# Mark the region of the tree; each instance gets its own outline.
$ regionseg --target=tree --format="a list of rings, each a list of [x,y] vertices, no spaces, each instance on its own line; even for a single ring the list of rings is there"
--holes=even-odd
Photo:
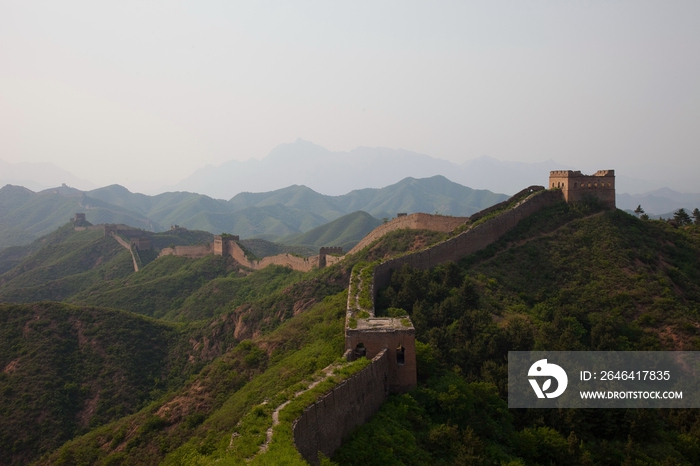
[[[639,206],[634,210],[634,212],[639,218],[642,214],[645,214],[645,212],[641,205],[637,205]]]
[[[678,225],[679,226],[683,226],[692,224],[692,221],[690,216],[682,207],[675,212],[674,213],[674,219]]]
[[[695,219],[694,223],[697,225],[700,225],[700,210],[697,208],[695,208],[692,213],[693,218]]]

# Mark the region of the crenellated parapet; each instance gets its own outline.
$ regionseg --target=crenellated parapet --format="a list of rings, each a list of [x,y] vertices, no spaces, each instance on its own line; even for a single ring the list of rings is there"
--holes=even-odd
[[[341,247],[321,247],[319,251],[319,254],[327,255],[330,254],[335,254],[342,255],[343,253],[343,248]]]
[[[598,170],[594,175],[583,175],[581,171],[565,170],[556,170],[550,172],[549,183],[549,188],[562,190],[566,202],[576,202],[584,200],[587,197],[593,197],[599,199],[607,206],[613,209],[616,207],[615,200],[615,175],[614,170]]]
[[[334,264],[342,260],[343,256],[343,251],[342,247],[321,247],[319,251],[318,260],[318,268],[323,268]]]

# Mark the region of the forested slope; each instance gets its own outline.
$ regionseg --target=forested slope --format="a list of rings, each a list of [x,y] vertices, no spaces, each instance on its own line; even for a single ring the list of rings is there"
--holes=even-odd
[[[645,222],[619,211],[599,211],[593,206],[562,204],[533,215],[489,248],[460,262],[425,271],[405,268],[393,274],[390,287],[380,292],[379,308],[398,307],[408,311],[417,331],[420,388],[409,394],[395,397],[333,458],[339,464],[638,464],[697,464],[700,460],[700,419],[696,410],[589,409],[527,410],[507,409],[507,352],[519,350],[700,350],[700,230],[695,226],[679,230],[663,222]]]
[[[325,376],[321,370],[339,359],[343,350],[343,330],[349,273],[355,263],[392,257],[442,241],[450,234],[408,230],[394,231],[337,265],[305,274],[274,266],[251,273],[223,256],[192,259],[168,256],[149,263],[139,272],[105,273],[121,251],[109,259],[76,261],[74,248],[97,247],[100,237],[73,242],[75,232],[65,229],[45,241],[57,246],[45,251],[38,242],[20,258],[24,269],[16,268],[1,276],[0,293],[19,293],[74,276],[94,277],[86,286],[75,287],[69,298],[76,306],[58,303],[0,304],[0,386],[10,399],[3,408],[2,449],[13,453],[3,464],[22,464],[45,453],[39,464],[271,464],[304,464],[290,441],[291,422],[301,409],[297,402],[282,411],[268,450],[262,451],[274,409]],[[488,248],[461,261],[423,272],[406,268],[394,272],[390,287],[379,291],[378,313],[397,307],[407,310],[416,328],[419,387],[406,395],[392,396],[377,416],[332,458],[338,464],[636,464],[694,464],[700,463],[700,418],[695,410],[510,410],[506,407],[508,350],[601,350],[700,349],[700,230],[696,226],[678,229],[662,222],[639,220],[620,211],[606,211],[594,204],[560,204],[532,215]],[[318,389],[333,385],[348,373],[337,370]],[[121,308],[179,323],[169,323],[96,305]]]

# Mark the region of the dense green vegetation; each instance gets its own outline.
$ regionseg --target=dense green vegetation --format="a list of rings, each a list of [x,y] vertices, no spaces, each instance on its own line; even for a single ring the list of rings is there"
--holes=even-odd
[[[52,233],[36,240],[30,244],[0,251],[0,271],[5,271],[0,277],[0,301],[13,302],[29,302],[46,299],[75,301],[74,296],[92,289],[108,290],[114,286],[122,287],[133,275],[134,270],[130,252],[112,238],[104,237],[102,230],[91,230],[75,231],[71,224],[67,224]],[[205,232],[196,232],[180,229],[149,236],[156,247],[164,247],[165,243],[178,245],[195,244],[211,241],[212,235]],[[168,267],[166,259],[166,265],[159,261],[150,268],[157,270],[166,269],[168,275],[183,265],[182,260],[176,268]],[[153,251],[140,251],[142,263],[154,262],[157,253]],[[119,307],[114,303],[99,301],[106,306]],[[153,315],[156,310],[140,313]],[[149,308],[147,302],[139,309]]]
[[[27,255],[16,261],[16,266],[0,276],[0,301],[11,302],[29,302],[48,299],[63,300],[99,281],[108,280],[129,275],[134,272],[130,253],[111,238],[105,238],[100,231],[85,231],[75,232],[69,224],[47,237],[42,238],[26,248]]]
[[[42,302],[29,305],[0,304],[0,419],[0,450],[3,464],[22,464],[56,448],[74,436],[138,410],[150,401],[158,398],[172,386],[182,382],[186,374],[187,358],[177,328],[125,312],[95,308],[75,307],[58,303]]]
[[[0,189],[0,249],[10,246],[26,244],[40,236],[48,234],[67,222],[77,212],[85,212],[85,205],[90,205],[88,220],[94,224],[103,223],[123,223],[150,230],[155,225],[147,218],[137,213],[92,198],[80,191],[65,186],[36,193],[19,186],[6,185]]]
[[[406,308],[417,330],[420,388],[406,395],[394,397],[334,458],[340,464],[620,464],[695,464],[700,460],[700,421],[695,410],[507,410],[507,351],[520,350],[697,350],[700,346],[698,323],[700,307],[700,232],[695,226],[677,230],[663,222],[643,222],[620,211],[597,213],[597,206],[562,204],[533,215],[496,244],[458,264],[447,264],[425,272],[406,267],[394,273],[389,287],[380,293],[378,308]]]
[[[98,231],[76,232],[68,225],[28,245],[0,251],[0,301],[28,302],[47,297],[73,303],[0,304],[0,464],[124,464],[304,464],[291,443],[291,422],[305,406],[362,365],[340,365],[349,278],[352,268],[423,248],[446,238],[447,234],[404,230],[392,232],[338,265],[304,274],[276,265],[253,273],[225,257],[187,258],[168,256],[147,263],[134,274],[129,252]],[[394,316],[409,313],[417,332],[419,387],[406,395],[392,396],[376,417],[331,459],[337,464],[697,464],[700,460],[700,418],[694,410],[507,410],[507,351],[532,349],[571,350],[700,349],[700,226],[676,228],[664,222],[642,221],[619,211],[609,212],[594,204],[557,205],[529,217],[495,244],[457,264],[449,263],[425,272],[406,268],[394,272],[390,286],[379,293],[376,312]],[[209,242],[209,234],[178,229],[151,236],[161,246]],[[260,452],[274,410],[287,400],[267,452]],[[277,252],[278,246],[260,240],[242,243],[259,258]],[[251,194],[249,208],[274,201]],[[306,391],[314,379],[321,384]],[[339,367],[322,372],[332,363]]]
[[[334,362],[342,352],[344,342],[342,328],[346,294],[340,293],[317,304],[265,335],[252,341],[246,340],[232,348],[205,368],[181,389],[165,396],[136,414],[128,416],[73,440],[43,460],[39,464],[156,464],[165,458],[165,464],[208,464],[215,461],[219,464],[245,464],[245,458],[256,453],[271,422],[270,415],[275,403],[304,387],[319,370]],[[290,452],[289,442],[282,452],[277,452],[283,456]],[[229,448],[234,440],[237,448]]]
[[[305,233],[282,238],[278,241],[292,245],[304,245],[317,248],[324,246],[337,246],[342,247],[345,252],[349,251],[353,247],[365,236],[382,223],[381,221],[362,211],[357,211],[315,228]]]
[[[232,271],[236,271],[238,267],[232,259],[219,256],[210,255],[195,260],[182,257],[166,256],[152,262],[138,272],[119,279],[97,282],[91,287],[71,297],[72,302],[120,308],[141,314],[158,317],[180,306],[187,297],[213,279],[227,275]]]
[[[229,201],[213,199],[207,196],[185,192],[172,192],[151,196],[130,192],[119,184],[84,192],[64,186],[35,193],[23,187],[8,185],[0,189],[0,250],[6,247],[26,244],[38,237],[49,233],[62,225],[77,212],[85,212],[87,220],[93,224],[114,223],[124,224],[154,232],[161,232],[177,224],[191,230],[200,230],[215,234],[225,232],[245,238],[255,237],[273,240],[292,235],[298,235],[354,212],[365,211],[375,218],[392,218],[398,212],[438,212],[448,215],[461,215],[473,213],[503,200],[507,196],[484,190],[474,190],[452,182],[441,176],[423,179],[407,178],[393,185],[380,189],[362,189],[340,196],[325,196],[303,186],[293,186],[266,193],[240,193]],[[325,244],[348,246],[357,239],[355,235],[349,236],[341,229],[336,229],[339,238],[332,238],[326,231]],[[318,246],[319,237],[297,244]],[[353,230],[361,226],[356,223]]]
[[[177,328],[161,324],[125,312],[70,306],[54,303],[8,306],[10,317],[0,323],[7,351],[0,353],[0,364],[12,377],[0,373],[0,387],[14,405],[1,407],[8,421],[0,430],[4,436],[1,451],[13,452],[14,456],[1,459],[0,464],[23,464],[26,459],[52,450],[75,435],[90,431],[99,434],[109,431],[109,445],[119,450],[110,459],[125,457],[125,447],[131,458],[159,458],[190,438],[194,431],[230,397],[251,380],[273,384],[264,390],[255,385],[236,403],[244,403],[240,417],[250,408],[251,396],[272,396],[304,377],[325,366],[342,352],[342,318],[345,299],[343,295],[314,311],[305,312],[326,297],[343,291],[346,271],[336,267],[303,275],[287,268],[272,266],[248,275],[239,275],[236,268],[230,277],[196,280],[206,289],[184,301],[184,308],[191,304],[193,312],[205,313],[207,309],[218,309],[219,319],[205,319],[205,325],[191,323]],[[169,257],[156,261],[124,279],[145,287],[140,296],[146,298],[152,280],[170,280],[177,283],[179,275],[217,273],[227,266],[228,259],[212,256],[197,260]],[[153,325],[162,333],[154,336],[128,330],[132,322]],[[58,464],[81,462],[63,449]],[[155,413],[165,405],[172,407],[174,418],[163,421],[163,412]],[[255,343],[238,344],[241,340],[254,334],[267,336]],[[98,425],[116,418],[122,419],[114,431]],[[16,438],[11,422],[21,422],[25,433]],[[41,330],[35,339],[21,336],[35,326]],[[221,301],[222,311],[214,301],[217,288],[227,297]],[[41,309],[50,319],[36,319],[30,309]],[[125,298],[136,293],[127,287],[122,294],[107,295]],[[89,458],[92,453],[80,446],[79,458]],[[182,388],[187,375],[201,373]],[[273,331],[284,321],[290,321],[278,333]],[[31,428],[32,419],[39,419],[40,428]],[[264,378],[255,378],[269,368],[272,372]],[[120,278],[103,283],[118,283],[128,287]],[[175,437],[161,438],[161,429]],[[152,400],[161,400],[155,405],[145,405]],[[10,387],[2,388],[2,383],[9,380]],[[204,317],[187,315],[184,320]],[[139,414],[123,417],[141,408]],[[171,291],[179,297],[177,285]],[[183,426],[175,432],[171,425]],[[42,390],[32,390],[37,383]],[[47,370],[42,364],[52,364]]]

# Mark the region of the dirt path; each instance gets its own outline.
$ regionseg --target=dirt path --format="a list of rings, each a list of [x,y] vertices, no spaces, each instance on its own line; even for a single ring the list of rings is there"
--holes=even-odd
[[[279,425],[279,412],[286,407],[292,400],[290,399],[276,407],[272,414],[272,426],[267,429],[266,434],[266,440],[260,447],[258,453],[254,456],[246,459],[247,463],[253,460],[255,456],[266,452],[272,439],[274,427]],[[297,397],[306,392],[312,389],[332,375],[334,370],[339,366],[333,363],[323,369],[323,375],[309,384],[306,388],[295,393],[294,394],[292,399]]]

